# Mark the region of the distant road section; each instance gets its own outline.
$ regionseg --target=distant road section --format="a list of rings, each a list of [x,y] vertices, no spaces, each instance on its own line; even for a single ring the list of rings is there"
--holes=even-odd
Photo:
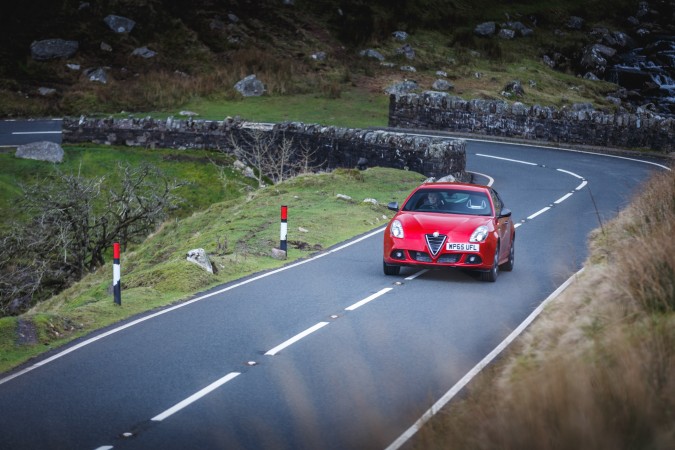
[[[34,120],[6,120],[0,121],[0,147],[16,146],[33,142],[42,141],[48,141],[62,144],[62,119],[36,119]]]

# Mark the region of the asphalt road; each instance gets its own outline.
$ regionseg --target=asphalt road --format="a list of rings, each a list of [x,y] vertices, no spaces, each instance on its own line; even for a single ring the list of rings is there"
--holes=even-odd
[[[382,274],[382,230],[376,231],[322,253],[316,258],[224,286],[184,304],[80,340],[59,353],[0,379],[0,448],[17,449],[185,449],[383,449],[397,440],[413,423],[520,324],[555,289],[583,266],[589,232],[615,215],[653,171],[663,170],[655,164],[613,157],[534,147],[467,141],[468,169],[497,189],[517,222],[515,271],[501,274],[496,283],[481,282],[475,274],[458,271],[432,271],[402,270],[401,276],[389,277]],[[294,230],[289,211],[289,239]]]
[[[34,120],[0,120],[0,147],[15,146],[40,141],[48,141],[60,144],[62,141],[62,119],[36,119]]]

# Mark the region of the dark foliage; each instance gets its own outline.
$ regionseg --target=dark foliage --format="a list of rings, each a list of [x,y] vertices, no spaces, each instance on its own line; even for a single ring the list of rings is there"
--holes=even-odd
[[[145,165],[135,168],[120,165],[118,168],[120,183],[114,186],[106,185],[104,177],[89,179],[79,174],[60,174],[36,184],[24,187],[24,195],[19,207],[25,210],[32,219],[28,224],[15,226],[10,234],[0,239],[0,315],[17,314],[24,311],[38,301],[59,292],[105,263],[105,257],[114,242],[120,242],[122,246],[142,240],[155,228],[180,201],[175,192],[182,184],[169,180],[155,166]]]

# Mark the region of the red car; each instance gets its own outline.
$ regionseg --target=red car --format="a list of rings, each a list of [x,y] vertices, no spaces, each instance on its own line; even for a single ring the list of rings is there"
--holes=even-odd
[[[495,282],[500,270],[511,271],[514,265],[514,251],[515,229],[511,216],[511,211],[507,209],[495,190],[487,186],[450,182],[425,183],[413,190],[400,209],[397,202],[389,203],[388,208],[397,212],[385,229],[384,236],[383,268],[386,275],[398,275],[402,266],[417,266],[427,268],[456,267],[480,271],[481,280]]]

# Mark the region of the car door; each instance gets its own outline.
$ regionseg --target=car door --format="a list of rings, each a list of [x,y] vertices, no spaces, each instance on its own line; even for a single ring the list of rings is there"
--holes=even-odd
[[[494,189],[490,188],[490,193],[495,209],[497,228],[500,239],[500,256],[499,258],[500,262],[508,257],[511,245],[512,235],[511,231],[513,226],[510,214],[506,217],[501,217],[503,213],[508,211],[505,207],[503,202],[498,193]]]

